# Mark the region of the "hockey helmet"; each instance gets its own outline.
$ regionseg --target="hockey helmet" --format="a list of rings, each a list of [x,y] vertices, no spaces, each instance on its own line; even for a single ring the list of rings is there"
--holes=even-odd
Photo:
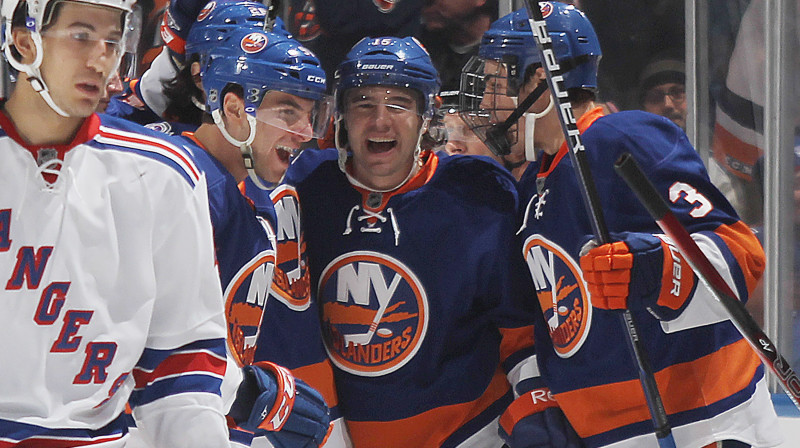
[[[601,52],[599,41],[593,27],[584,13],[573,6],[557,2],[541,2],[540,6],[564,79],[564,86],[568,89],[576,88],[597,89],[597,73]],[[479,56],[484,59],[506,62],[509,66],[509,89],[519,89],[524,82],[526,71],[531,65],[541,64],[540,55],[530,25],[527,9],[522,8],[494,22],[484,34],[479,49]]]
[[[256,121],[262,121],[279,128],[311,138],[318,138],[324,136],[332,110],[332,102],[327,94],[325,73],[317,57],[298,42],[284,35],[255,30],[245,25],[226,33],[215,47],[209,50],[206,60],[201,66],[200,74],[206,98],[206,109],[229,142],[240,147],[245,158],[252,158],[251,145],[255,137]],[[230,136],[225,129],[221,113],[226,87],[236,84],[242,88],[247,118],[250,123],[250,136],[244,141],[239,141]],[[289,94],[315,102],[310,117],[302,117],[293,113],[290,117],[283,110],[265,111],[259,109],[266,95]],[[300,123],[303,130],[298,130],[296,123]]]
[[[210,50],[218,46],[228,33],[243,27],[248,27],[256,31],[267,31],[264,26],[268,26],[268,10],[263,4],[250,1],[220,2],[212,1],[207,4],[197,17],[189,30],[185,47],[186,55],[199,54],[202,62]],[[271,33],[291,37],[280,18],[276,18]]]
[[[31,80],[32,84],[50,107],[60,115],[69,116],[59,106],[55,104],[41,75],[40,70],[43,54],[41,33],[51,20],[55,6],[63,2],[70,2],[118,9],[122,12],[123,28],[124,33],[120,48],[125,48],[126,35],[129,28],[128,23],[133,6],[136,0],[2,0],[0,8],[3,32],[1,48],[7,60],[12,67],[27,74]],[[31,31],[33,40],[36,50],[36,58],[31,64],[25,64],[19,59],[13,50],[14,45],[12,31],[14,16],[20,8],[25,8],[18,13],[24,14],[26,27]],[[118,58],[122,57],[121,51]]]
[[[426,49],[413,37],[400,38],[396,37],[380,37],[376,38],[364,38],[353,47],[338,66],[335,75],[335,93],[337,112],[341,112],[344,92],[350,88],[375,85],[404,87],[420,92],[422,99],[420,114],[428,118],[433,116],[435,108],[435,98],[439,91],[441,85],[438,74]]]

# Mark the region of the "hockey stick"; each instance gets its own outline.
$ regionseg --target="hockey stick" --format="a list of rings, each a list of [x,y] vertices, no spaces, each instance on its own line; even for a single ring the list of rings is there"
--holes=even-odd
[[[624,153],[616,162],[614,166],[619,175],[623,178],[663,231],[671,238],[704,285],[712,292],[714,296],[724,307],[734,325],[751,346],[762,361],[777,376],[785,390],[796,406],[800,409],[800,380],[787,361],[781,356],[776,347],[748,312],[746,308],[698,246],[686,229],[670,210],[669,205],[647,178],[635,160],[629,153]]]
[[[571,104],[568,99],[568,94],[563,84],[563,77],[539,3],[533,0],[525,0],[529,21],[550,89],[559,111],[559,119],[573,165],[580,185],[584,204],[588,215],[591,219],[594,233],[600,244],[610,243],[611,239],[605,222],[597,191],[591,174]],[[675,443],[653,372],[646,355],[635,320],[630,310],[626,310],[620,315],[628,335],[629,347],[638,367],[640,380],[658,443],[661,448],[676,448]]]

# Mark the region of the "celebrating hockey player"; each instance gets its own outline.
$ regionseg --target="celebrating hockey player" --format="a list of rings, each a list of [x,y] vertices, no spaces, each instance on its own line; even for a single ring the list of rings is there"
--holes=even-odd
[[[434,100],[439,88],[438,76],[425,49],[413,38],[378,37],[364,39],[354,46],[336,71],[336,149],[303,152],[289,168],[286,179],[299,193],[312,278],[321,307],[323,332],[328,353],[335,366],[335,379],[342,410],[355,447],[500,447],[503,443],[498,434],[498,418],[514,402],[514,389],[526,392],[533,365],[532,310],[525,308],[523,298],[531,292],[521,259],[514,257],[517,202],[514,181],[502,167],[487,158],[451,157],[420,150],[420,139],[434,113]]]
[[[513,156],[524,157],[540,149],[539,160],[530,164],[520,179],[520,194],[525,205],[520,231],[524,241],[522,251],[535,285],[541,310],[536,328],[536,351],[542,377],[585,446],[659,447],[620,317],[620,310],[629,309],[638,323],[644,347],[652,366],[677,447],[770,447],[780,443],[779,431],[765,382],[763,366],[670,240],[660,233],[654,221],[612,167],[621,153],[630,152],[666,199],[670,198],[672,211],[744,301],[764,270],[764,254],[757,240],[710,181],[702,162],[680,128],[668,119],[637,110],[606,115],[594,104],[600,49],[595,33],[585,15],[573,7],[554,2],[541,2],[541,8],[577,122],[613,243],[598,246],[592,240],[592,227],[567,148],[552,94],[547,89],[505,136]],[[464,72],[464,85],[481,86],[474,91],[496,126],[547,79],[524,8],[496,21],[484,35],[479,54],[482,59]],[[512,442],[517,439],[512,427],[503,427]],[[538,447],[555,434],[556,428],[541,438]]]
[[[338,415],[332,368],[322,344],[316,305],[309,301],[292,303],[270,297],[273,273],[277,271],[275,227],[284,232],[271,200],[269,191],[281,181],[290,160],[308,140],[323,135],[329,120],[331,103],[325,93],[325,76],[316,57],[297,42],[283,35],[266,32],[245,22],[238,25],[212,20],[199,19],[190,32],[186,47],[191,54],[191,69],[199,73],[206,100],[206,118],[196,132],[182,134],[195,146],[195,159],[209,178],[209,193],[220,274],[224,288],[230,342],[243,363],[269,361],[294,370],[299,384],[303,384],[302,378],[321,392],[334,411],[332,417],[337,421],[326,447],[345,446],[346,434]],[[305,427],[265,434],[277,446],[292,446],[291,440],[321,443],[327,431],[328,416],[310,414],[298,406],[306,402],[297,399],[294,406],[306,420]],[[250,2],[238,2],[221,8],[264,8]],[[304,393],[316,393],[306,387]],[[298,425],[305,420],[295,419]],[[286,211],[280,210],[279,219]]]
[[[218,448],[229,444],[219,386],[226,369],[225,331],[220,286],[215,269],[205,180],[182,148],[137,125],[93,114],[124,49],[125,31],[133,0],[3,0],[0,10],[4,32],[2,46],[7,61],[21,73],[0,115],[0,271],[5,281],[0,319],[3,361],[0,370],[0,438],[5,446],[86,446],[123,447],[127,441],[125,406],[130,403],[139,428],[156,446]]]

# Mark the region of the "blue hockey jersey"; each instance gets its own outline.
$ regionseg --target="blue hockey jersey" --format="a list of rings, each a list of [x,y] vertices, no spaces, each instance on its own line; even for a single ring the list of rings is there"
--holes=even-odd
[[[537,354],[542,374],[574,428],[589,446],[658,447],[638,376],[638,370],[627,345],[627,336],[618,312],[593,308],[579,266],[579,250],[593,232],[566,144],[558,153],[529,166],[520,181],[520,195],[524,202],[521,235],[524,239],[522,251],[535,286],[541,310],[536,327]],[[728,202],[711,183],[702,162],[683,132],[667,119],[638,111],[622,112],[606,116],[597,108],[583,115],[578,124],[609,232],[662,233],[621,177],[613,169],[613,164],[623,152],[630,152],[663,196],[671,201],[671,209],[742,300],[746,300],[764,270],[764,252],[750,229],[741,222]],[[759,446],[772,446],[777,440],[776,419],[765,387],[763,366],[706,288],[698,283],[682,313],[673,321],[660,321],[648,312],[634,312],[678,446],[704,446],[716,440],[737,439]]]
[[[304,381],[322,394],[331,410],[333,422],[341,417],[337,404],[338,400],[333,383],[333,371],[323,346],[319,324],[318,311],[309,294],[307,269],[303,254],[298,251],[299,244],[292,244],[293,240],[301,239],[297,203],[288,199],[290,187],[282,186],[274,191],[276,204],[267,192],[258,188],[249,177],[237,184],[236,180],[218,160],[202,149],[202,145],[188,132],[182,138],[192,142],[196,162],[208,178],[209,198],[218,265],[226,307],[229,343],[234,352],[245,354],[243,362],[270,361],[290,369],[294,375]],[[304,275],[287,274],[287,264],[303,271]],[[338,427],[332,438],[342,437]]]
[[[479,158],[427,156],[419,172],[399,189],[388,193],[372,192],[353,186],[338,166],[336,150],[305,150],[289,168],[286,182],[296,186],[300,200],[313,288],[320,304],[325,347],[333,363],[340,406],[356,447],[428,447],[451,446],[474,447],[501,446],[496,420],[513,399],[511,385],[526,377],[521,366],[533,362],[532,311],[522,299],[531,292],[522,262],[515,257],[514,236],[518,195],[512,177],[498,165]]]

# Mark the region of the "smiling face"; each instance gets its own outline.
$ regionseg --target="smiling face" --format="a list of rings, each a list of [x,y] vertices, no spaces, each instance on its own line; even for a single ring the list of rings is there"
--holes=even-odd
[[[315,104],[313,100],[304,98],[278,91],[270,91],[265,96],[256,114],[258,123],[255,140],[252,145],[256,166],[256,173],[265,180],[272,182],[279,182],[282,178],[291,161],[291,157],[298,153],[302,144],[311,140],[312,136],[311,114]]]
[[[54,23],[42,32],[43,56],[41,72],[55,102],[69,115],[75,117],[85,117],[92,114],[106,93],[106,88],[109,78],[115,71],[123,47],[120,43],[122,36],[122,10],[67,1],[58,5],[57,17]]]
[[[353,154],[352,176],[368,187],[378,190],[390,189],[396,187],[409,175],[415,161],[415,152],[419,138],[423,120],[419,113],[419,95],[413,90],[401,87],[367,86],[346,90],[344,97],[344,123],[350,148]]]

